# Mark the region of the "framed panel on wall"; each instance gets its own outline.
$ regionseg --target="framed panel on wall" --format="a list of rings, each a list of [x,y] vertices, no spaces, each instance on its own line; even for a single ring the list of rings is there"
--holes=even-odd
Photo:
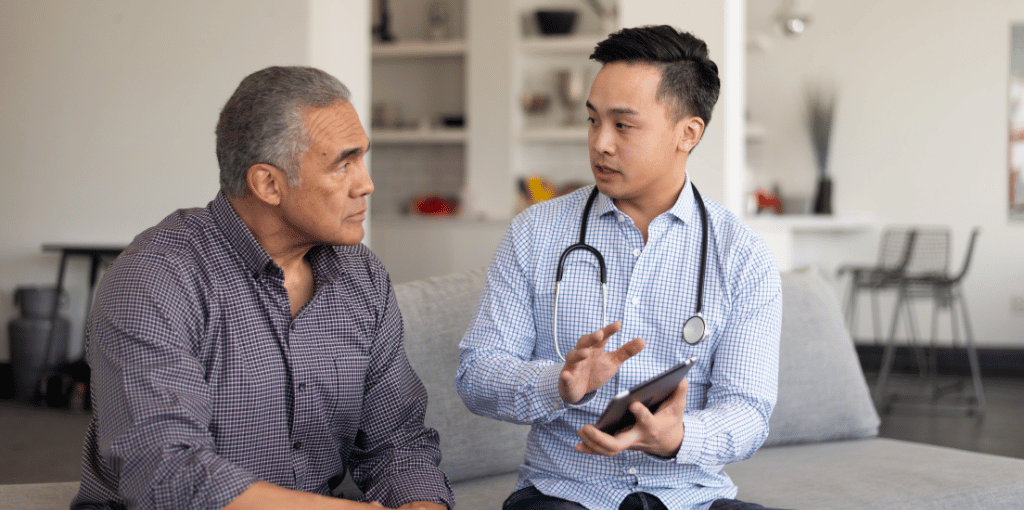
[[[1024,222],[1024,23],[1011,25],[1010,50],[1010,59],[1008,115],[1008,136],[1009,198],[1009,217],[1010,221]]]

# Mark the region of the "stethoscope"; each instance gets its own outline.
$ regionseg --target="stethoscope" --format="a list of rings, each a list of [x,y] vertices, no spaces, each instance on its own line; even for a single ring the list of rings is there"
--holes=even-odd
[[[598,262],[602,299],[602,325],[606,324],[607,276],[605,261],[601,253],[595,248],[585,242],[586,229],[591,209],[598,193],[596,185],[590,194],[583,211],[580,223],[579,241],[565,249],[562,253],[556,268],[554,299],[553,332],[555,349],[560,359],[566,360],[560,351],[558,339],[558,302],[559,288],[563,273],[565,261],[572,252],[582,249],[593,254]],[[707,258],[708,236],[708,223],[706,207],[696,187],[691,184],[694,196],[699,207],[702,221],[701,263],[700,264],[695,314],[684,323],[682,337],[685,342],[690,345],[697,345],[708,336],[708,328],[702,314],[704,285]]]

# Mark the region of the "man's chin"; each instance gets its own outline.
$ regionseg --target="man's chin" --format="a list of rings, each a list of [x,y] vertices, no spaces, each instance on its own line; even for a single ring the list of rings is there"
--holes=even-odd
[[[336,246],[353,246],[360,243],[364,240],[365,233],[361,226],[357,229],[349,229],[337,237],[332,244]]]

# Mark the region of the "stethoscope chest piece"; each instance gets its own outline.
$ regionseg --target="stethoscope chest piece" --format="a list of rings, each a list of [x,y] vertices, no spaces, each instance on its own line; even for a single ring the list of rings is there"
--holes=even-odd
[[[698,313],[687,320],[684,324],[682,335],[684,341],[690,345],[695,345],[706,339],[708,335],[708,330],[707,325],[702,315]]]

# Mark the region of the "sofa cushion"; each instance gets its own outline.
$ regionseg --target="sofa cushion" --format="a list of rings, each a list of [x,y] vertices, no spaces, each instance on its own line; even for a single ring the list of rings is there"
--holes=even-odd
[[[508,473],[469,480],[453,484],[453,489],[457,509],[476,510],[497,510],[501,508],[504,500],[511,494],[518,481],[518,472]]]
[[[739,488],[738,499],[777,508],[849,510],[858,509],[995,509],[1020,508],[1024,499],[1024,460],[890,439],[871,438],[866,439],[763,448],[748,460],[726,466],[725,470]]]
[[[516,471],[523,459],[529,427],[495,420],[472,414],[465,406],[455,388],[455,377],[459,364],[458,346],[477,307],[487,273],[481,268],[429,279],[395,285],[395,291],[404,321],[406,351],[411,365],[426,386],[429,396],[425,424],[439,431],[443,459],[440,467],[453,482]]]
[[[844,323],[838,299],[831,284],[816,270],[782,273],[783,313],[781,332],[778,400],[769,423],[770,432],[765,445],[813,442],[826,440],[876,436],[880,421],[876,412],[850,335]]]
[[[72,500],[78,492],[79,482],[42,483],[5,485],[0,485],[0,510],[42,510],[65,509],[69,507]]]

